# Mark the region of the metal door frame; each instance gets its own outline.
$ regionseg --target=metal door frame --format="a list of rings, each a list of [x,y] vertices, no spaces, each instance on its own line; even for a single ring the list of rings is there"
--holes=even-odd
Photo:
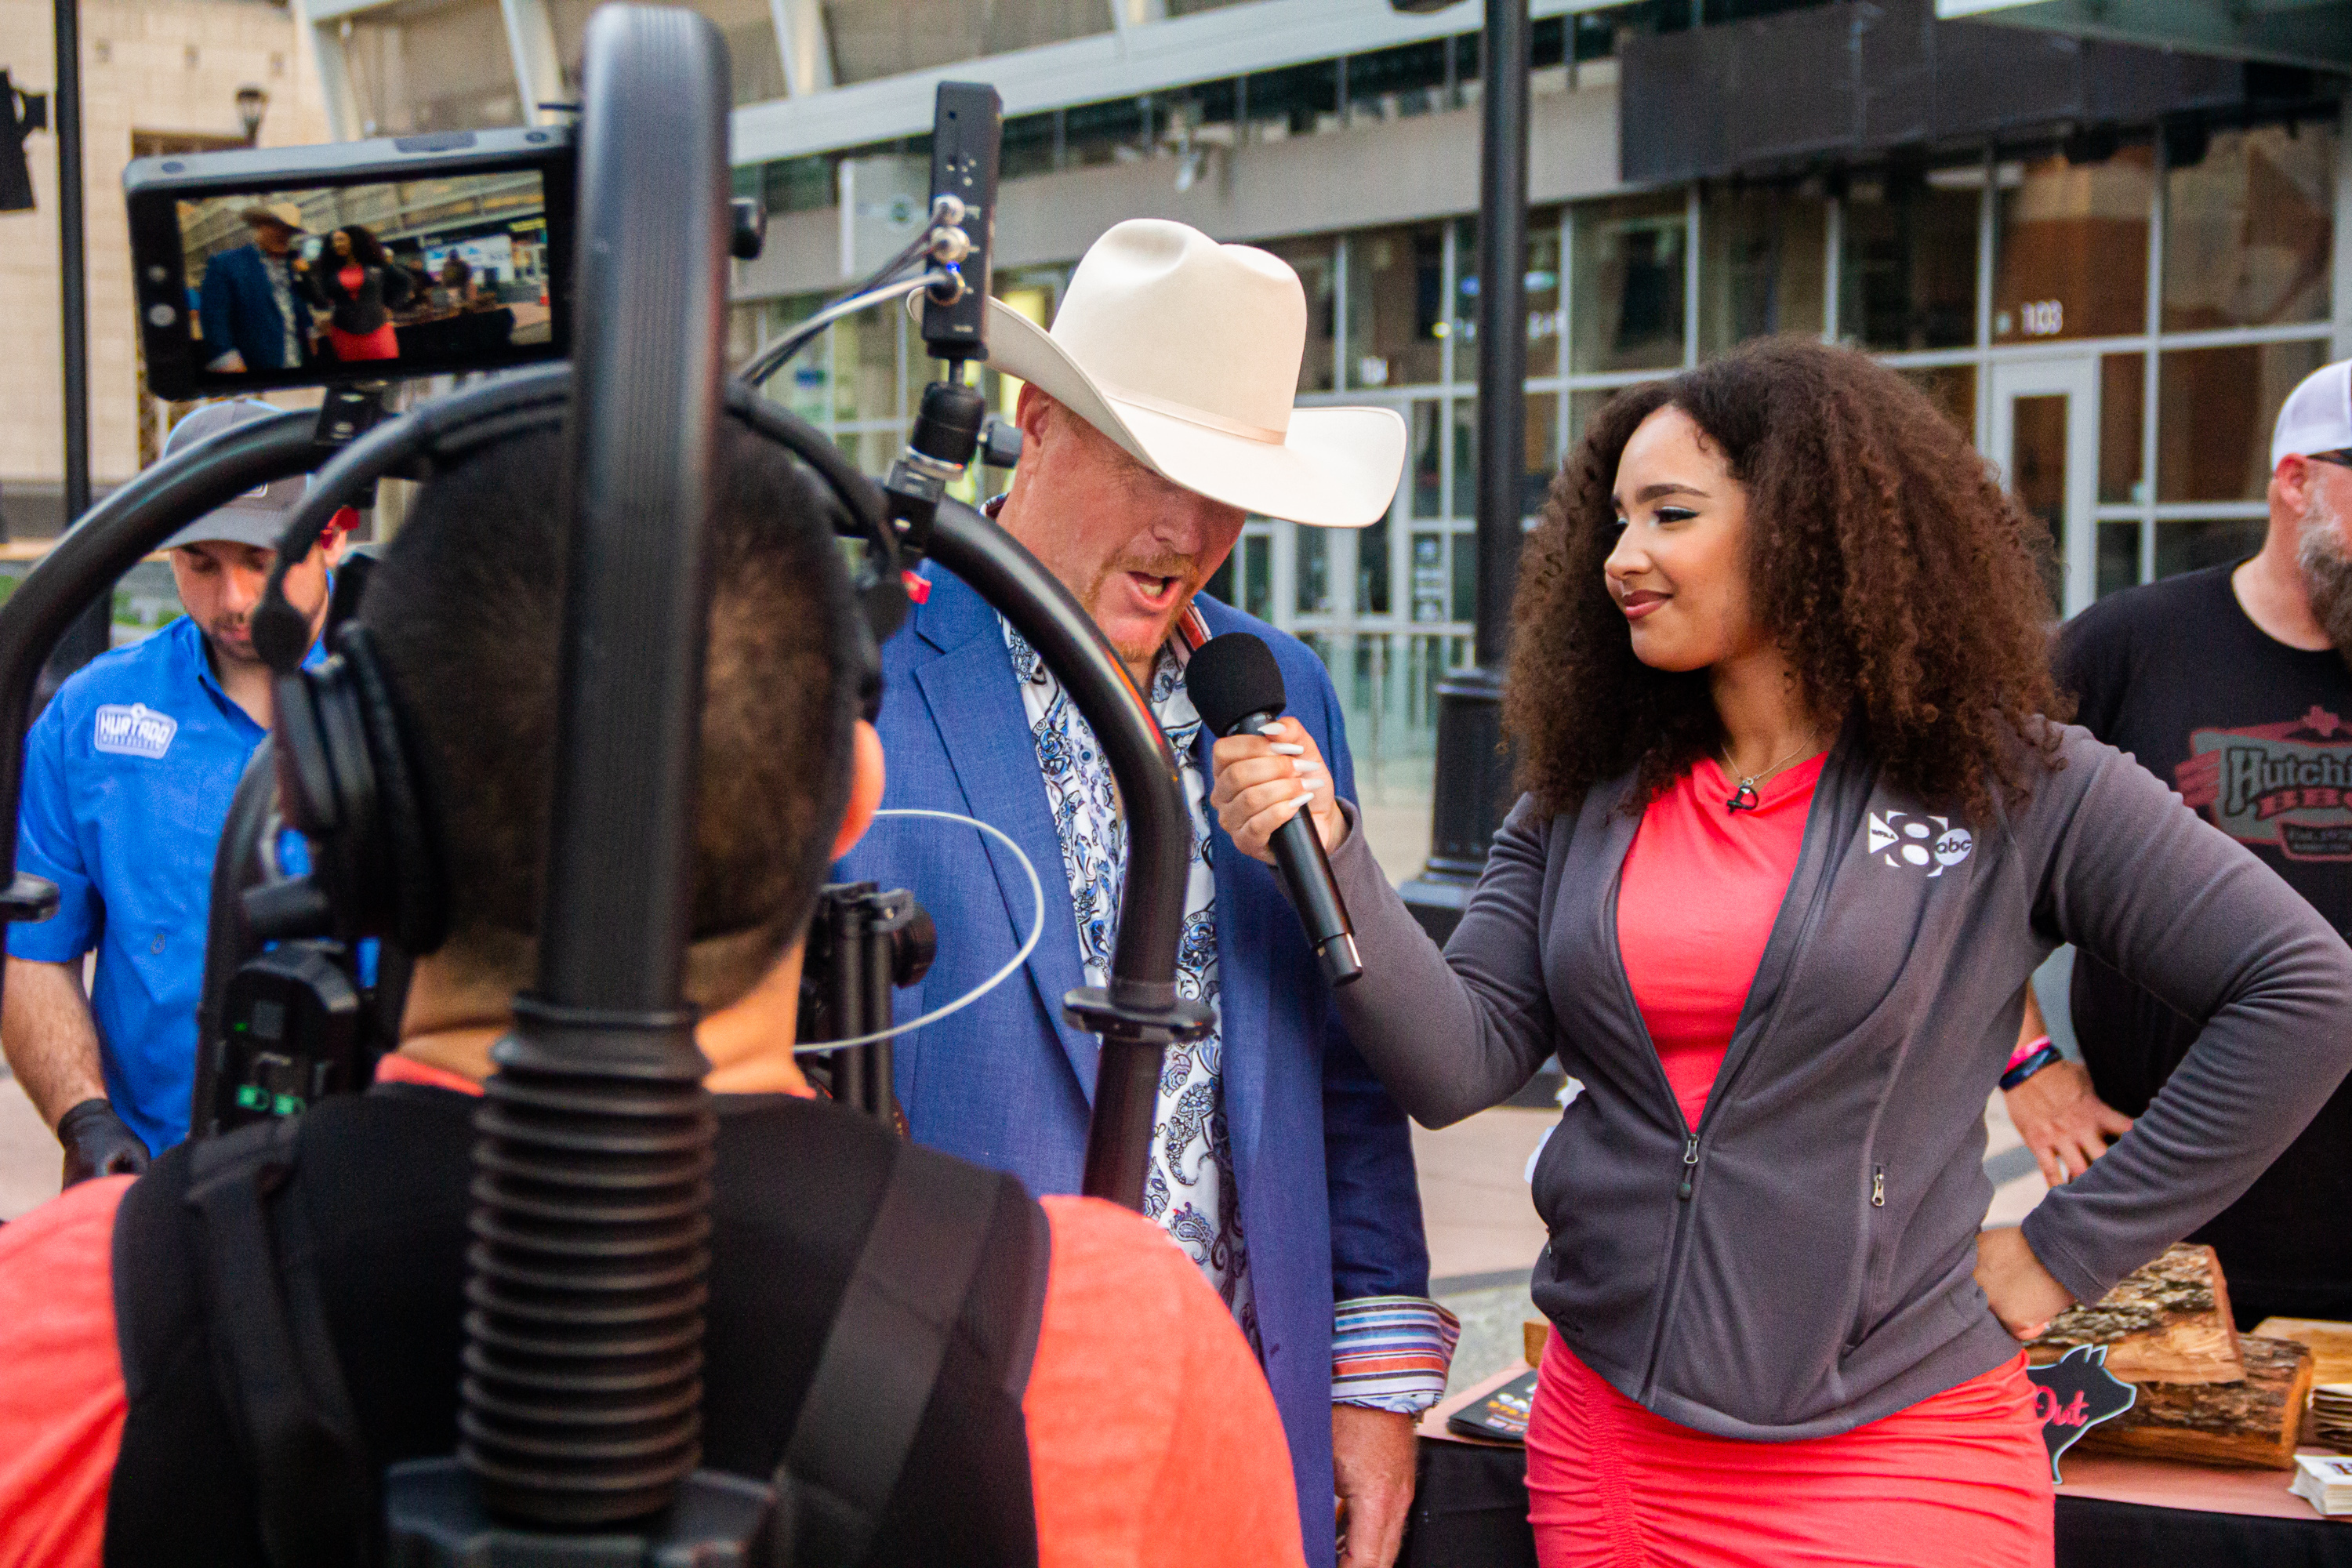
[[[1989,454],[2006,479],[2014,463],[2014,400],[2022,397],[2060,395],[2067,397],[2066,474],[2062,519],[2063,584],[2062,617],[2070,617],[2088,606],[2096,595],[2096,515],[2099,450],[2099,363],[2094,354],[2063,358],[1996,359],[1990,366],[1991,428]]]

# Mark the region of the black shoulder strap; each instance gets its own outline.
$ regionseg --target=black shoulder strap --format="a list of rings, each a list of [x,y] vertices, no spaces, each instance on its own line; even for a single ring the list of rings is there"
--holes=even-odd
[[[865,1245],[835,1316],[776,1477],[775,1563],[851,1566],[864,1562],[932,1399],[959,1320],[980,1274],[998,1199],[998,1182],[976,1180],[970,1168],[914,1147],[899,1148]],[[1013,1370],[1017,1387],[1026,1383],[1026,1354]],[[1044,1259],[1026,1259],[1042,1284]]]
[[[374,1557],[371,1477],[318,1290],[315,1265],[301,1204],[273,1202],[294,1166],[299,1119],[283,1119],[246,1136],[206,1140],[193,1145],[186,1204],[201,1223],[203,1279],[220,1393],[246,1451],[255,1482],[261,1539],[268,1562],[281,1568],[317,1563],[366,1563]]]

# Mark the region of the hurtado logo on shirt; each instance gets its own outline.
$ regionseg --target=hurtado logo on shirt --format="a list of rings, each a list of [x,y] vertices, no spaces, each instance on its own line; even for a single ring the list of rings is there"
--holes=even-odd
[[[2352,861],[2352,724],[2315,704],[2301,717],[2286,722],[2232,730],[2198,730],[2190,734],[2190,757],[2176,770],[2176,784],[2189,807],[2207,812],[2218,827],[2243,843],[2277,847],[2289,860]]]
[[[1947,869],[1966,860],[1973,849],[1973,837],[1967,827],[1955,827],[1948,816],[1890,812],[1870,814],[1866,826],[1868,852],[1886,867],[1924,870],[1929,879],[1940,878]]]
[[[99,752],[157,760],[164,756],[177,731],[177,721],[166,714],[147,709],[143,704],[107,704],[97,709],[92,743]]]

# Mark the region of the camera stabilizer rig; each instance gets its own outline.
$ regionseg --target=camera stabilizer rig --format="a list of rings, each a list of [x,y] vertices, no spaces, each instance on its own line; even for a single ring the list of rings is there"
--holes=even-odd
[[[690,12],[611,5],[588,28],[578,175],[577,334],[571,361],[427,401],[324,453],[308,413],[249,422],[151,468],[92,509],[0,610],[0,814],[15,815],[35,682],[50,648],[90,600],[184,522],[276,478],[321,469],[281,545],[281,565],[308,547],[299,532],[383,475],[429,476],[446,440],[565,408],[573,472],[554,797],[538,984],[518,1002],[480,1116],[458,1457],[397,1467],[383,1479],[384,1537],[304,1557],[402,1564],[714,1564],[770,1560],[778,1502],[772,1488],[698,1468],[711,1113],[682,991],[707,584],[701,540],[715,422],[731,416],[788,446],[826,483],[887,570],[876,588],[886,600],[912,560],[932,556],[1006,615],[1056,673],[1101,742],[1129,812],[1131,847],[1108,985],[1070,994],[1067,1015],[1105,1038],[1084,1185],[1139,1208],[1161,1045],[1205,1033],[1212,1016],[1173,985],[1191,830],[1174,757],[1091,618],[1021,545],[945,489],[978,449],[982,409],[963,372],[982,355],[994,168],[994,95],[976,116],[944,91],[935,172],[965,212],[913,286],[887,282],[840,307],[841,315],[925,289],[925,341],[955,368],[930,392],[887,500],[824,440],[742,385],[723,386],[724,255],[744,240],[727,197],[725,46],[709,23]],[[269,789],[248,779],[224,848],[223,886],[238,889],[214,936],[236,944],[334,934],[302,878],[247,886],[278,829]],[[55,889],[16,871],[14,834],[0,839],[0,916],[39,920],[54,910]],[[279,1431],[304,1458],[350,1451],[351,1433],[332,1415]],[[336,1080],[299,1079],[331,1092],[362,1086],[365,1052],[384,1039],[380,1018]],[[281,1040],[313,1023],[349,1016],[333,1007],[286,1011]],[[621,1255],[596,1244],[618,1224],[642,1244]],[[374,148],[378,159],[441,153],[436,144]],[[206,1006],[261,1008],[212,988]],[[214,154],[247,177],[256,153]]]

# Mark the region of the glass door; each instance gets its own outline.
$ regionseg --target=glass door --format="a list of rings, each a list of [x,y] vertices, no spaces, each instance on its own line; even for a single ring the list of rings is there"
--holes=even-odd
[[[2096,499],[2098,452],[2098,366],[2095,357],[1995,362],[1990,370],[1992,459],[2026,509],[2043,522],[2052,540],[2052,600],[2068,618],[2089,605],[2096,595],[2096,531],[2093,515]]]

